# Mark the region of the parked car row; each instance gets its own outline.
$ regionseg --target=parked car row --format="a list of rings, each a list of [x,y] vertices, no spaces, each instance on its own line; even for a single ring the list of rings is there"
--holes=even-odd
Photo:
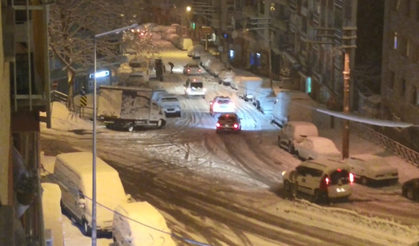
[[[341,159],[341,154],[334,144],[331,140],[320,136],[317,128],[313,123],[300,121],[291,121],[286,123],[278,133],[278,146],[284,149],[295,155],[304,161],[297,168],[289,172],[282,172],[284,188],[288,191],[296,191],[308,194],[313,196],[315,202],[328,201],[332,199],[346,199],[351,195],[352,189],[350,185],[356,180],[363,185],[368,185],[381,183],[394,184],[398,182],[399,178],[398,169],[392,166],[384,158],[377,155],[369,154],[354,155],[344,160]],[[419,200],[419,178],[407,181],[402,186],[402,195],[412,200]]]
[[[170,235],[171,231],[167,226],[165,219],[156,208],[146,202],[137,202],[132,199],[131,196],[126,194],[118,173],[115,169],[98,157],[96,163],[97,215],[96,224],[98,232],[112,232],[113,239],[116,245],[128,245],[132,246],[145,245],[161,245],[172,246],[176,245]],[[57,155],[52,178],[59,186],[61,190],[61,208],[68,213],[71,218],[82,226],[83,232],[86,236],[90,236],[92,231],[92,180],[92,171],[91,167],[92,153],[86,152],[75,152]]]

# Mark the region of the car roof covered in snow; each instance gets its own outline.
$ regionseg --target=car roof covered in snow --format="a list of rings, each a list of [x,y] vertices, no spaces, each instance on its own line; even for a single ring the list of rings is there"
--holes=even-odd
[[[125,202],[118,205],[115,211],[129,218],[129,223],[134,225],[138,224],[140,227],[142,223],[143,224],[148,226],[157,227],[156,229],[162,230],[166,229],[167,225],[165,225],[165,220],[162,214],[153,206],[147,202],[141,202],[125,203]]]
[[[309,167],[311,167],[321,169],[325,171],[323,172],[333,171],[337,169],[344,169],[348,171],[350,171],[350,167],[345,163],[339,160],[334,159],[330,158],[318,158],[320,159],[311,160],[303,162],[302,165]]]
[[[91,152],[74,152],[72,153],[66,153],[57,155],[57,160],[59,160],[62,164],[66,166],[80,176],[80,177],[92,173],[92,164],[93,156]],[[96,157],[96,174],[111,174],[117,173],[117,171],[98,157]]]
[[[333,141],[329,139],[324,137],[314,136],[307,136],[306,139],[312,141],[314,145],[319,144],[326,143],[326,142],[328,143]]]

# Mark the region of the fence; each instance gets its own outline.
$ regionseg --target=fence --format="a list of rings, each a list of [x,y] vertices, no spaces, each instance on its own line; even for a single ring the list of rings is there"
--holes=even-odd
[[[364,125],[359,123],[351,122],[351,132],[359,136],[377,144],[383,147],[394,154],[400,157],[414,165],[419,168],[419,153],[401,144],[382,134]]]
[[[67,103],[68,99],[68,98],[67,94],[63,93],[59,91],[54,90],[50,92],[51,94],[51,102],[54,102],[55,101]]]

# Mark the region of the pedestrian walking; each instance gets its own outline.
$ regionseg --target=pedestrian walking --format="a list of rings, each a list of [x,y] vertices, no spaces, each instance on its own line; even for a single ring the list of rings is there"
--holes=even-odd
[[[169,64],[171,68],[171,72],[169,73],[173,74],[173,72],[174,64],[172,62],[168,62],[168,64]]]

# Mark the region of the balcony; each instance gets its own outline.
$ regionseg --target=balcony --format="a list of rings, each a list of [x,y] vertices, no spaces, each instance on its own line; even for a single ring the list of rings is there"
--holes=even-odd
[[[49,71],[48,59],[44,59],[48,50],[48,45],[46,41],[46,23],[44,23],[42,17],[32,15],[32,11],[45,11],[41,5],[32,5],[26,6],[26,0],[24,1],[14,1],[15,5],[11,6],[3,7],[3,16],[4,14],[3,29],[4,33],[3,44],[5,52],[5,61],[10,61],[10,71],[11,105],[15,112],[22,111],[47,111],[48,127],[50,120],[49,104],[50,86],[49,76],[45,76]],[[27,13],[28,9],[29,15]]]
[[[271,24],[273,27],[282,31],[285,32],[288,30],[288,25],[289,21],[287,18],[286,20],[280,19],[274,19],[271,23]]]
[[[289,4],[290,10],[294,12],[297,12],[297,0],[291,0]]]
[[[338,8],[343,9],[343,0],[335,0],[334,3],[334,5]]]
[[[308,9],[305,7],[301,7],[301,15],[307,17],[309,13]]]
[[[320,23],[320,14],[318,12],[314,12],[314,10],[311,14],[310,18],[312,23],[315,25],[319,25]]]

